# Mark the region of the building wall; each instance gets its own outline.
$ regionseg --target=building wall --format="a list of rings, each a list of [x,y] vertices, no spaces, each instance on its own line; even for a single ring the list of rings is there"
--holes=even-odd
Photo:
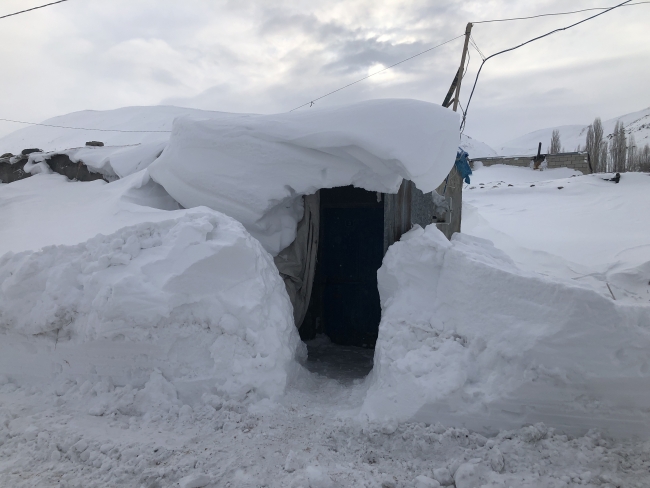
[[[590,168],[588,156],[587,152],[572,152],[568,153],[551,154],[545,155],[548,168],[566,167],[580,171],[584,174],[591,174],[592,170]],[[480,161],[486,166],[497,164],[504,164],[525,167],[530,167],[533,155],[528,156],[494,157],[479,158],[481,157],[472,158],[472,162]]]

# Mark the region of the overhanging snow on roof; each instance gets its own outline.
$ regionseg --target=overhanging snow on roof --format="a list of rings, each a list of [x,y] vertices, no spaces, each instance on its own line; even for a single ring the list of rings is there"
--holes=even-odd
[[[373,100],[347,106],[273,115],[236,115],[211,118],[182,117],[175,120],[170,141],[162,155],[149,168],[152,178],[159,183],[184,207],[207,206],[236,218],[274,256],[295,239],[297,222],[302,218],[302,195],[313,194],[319,189],[350,185],[378,192],[397,193],[403,179],[411,180],[422,192],[430,192],[444,180],[453,164],[459,141],[458,114],[434,104],[413,100]]]

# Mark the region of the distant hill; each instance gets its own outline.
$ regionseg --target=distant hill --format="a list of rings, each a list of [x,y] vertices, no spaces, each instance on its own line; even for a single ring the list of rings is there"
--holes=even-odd
[[[507,142],[496,149],[499,155],[509,156],[514,155],[529,155],[537,152],[538,143],[542,141],[542,152],[546,151],[550,143],[552,131],[556,129],[560,131],[561,143],[566,151],[575,151],[578,145],[584,147],[588,125],[568,125],[548,128],[535,131],[524,135]],[[646,144],[650,144],[650,107],[643,110],[607,120],[603,122],[603,128],[606,136],[610,136],[617,121],[621,121],[625,125],[626,133],[634,135],[637,147],[641,148]]]
[[[485,157],[496,156],[498,155],[496,151],[486,144],[482,142],[463,134],[461,137],[461,141],[460,146],[462,148],[469,154],[470,158],[477,157]]]
[[[100,129],[102,130],[75,130],[37,125],[25,127],[0,138],[0,153],[11,152],[15,154],[26,148],[39,148],[45,151],[61,150],[76,147],[84,146],[87,141],[96,140],[112,145],[119,146],[168,141],[170,132],[102,132],[108,130],[139,131],[171,131],[173,120],[179,116],[189,115],[197,117],[212,116],[219,113],[187,108],[168,106],[134,106],[104,111],[87,110],[59,116],[46,120],[42,123],[57,126]]]

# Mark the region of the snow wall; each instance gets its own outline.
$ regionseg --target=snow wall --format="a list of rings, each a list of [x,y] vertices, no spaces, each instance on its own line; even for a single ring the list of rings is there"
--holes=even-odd
[[[290,300],[271,257],[238,221],[210,209],[168,210],[170,206],[161,194],[165,192],[143,172],[110,184],[72,182],[59,175],[41,175],[0,187],[0,197],[6,197],[5,215],[14,228],[21,225],[41,230],[35,236],[6,234],[7,246],[37,249],[20,252],[5,252],[0,258],[0,375],[22,384],[57,383],[70,380],[93,385],[107,384],[141,392],[124,410],[144,413],[152,401],[194,404],[207,394],[230,399],[278,398],[305,351],[294,325]],[[41,207],[42,192],[59,190],[47,209],[29,214],[29,219],[12,220],[11,215],[22,216],[21,210]],[[50,212],[79,223],[92,218],[94,225],[82,225],[81,230],[63,221],[53,224]],[[104,404],[92,406],[96,415],[110,409],[110,398]]]
[[[650,436],[650,307],[619,304],[575,283],[554,281],[537,274],[520,271],[508,256],[485,240],[456,233],[449,243],[435,225],[423,229],[417,226],[389,249],[378,274],[382,313],[373,371],[368,379],[369,389],[362,412],[372,419],[418,420],[460,426],[487,433],[540,421],[569,433],[583,433],[590,428],[599,428],[616,437]]]
[[[277,115],[247,115],[213,118],[180,117],[175,120],[170,141],[163,153],[149,168],[152,178],[166,189],[173,198],[186,208],[203,205],[222,212],[238,220],[274,257],[295,239],[297,222],[302,218],[302,195],[312,194],[322,188],[352,185],[371,191],[397,193],[403,178],[411,180],[425,193],[432,191],[444,180],[453,165],[459,141],[458,114],[437,105],[420,101],[387,99],[370,101],[328,109],[313,109]]]

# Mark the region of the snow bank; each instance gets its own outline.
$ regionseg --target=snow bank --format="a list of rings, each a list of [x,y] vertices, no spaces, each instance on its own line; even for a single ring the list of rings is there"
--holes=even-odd
[[[439,421],[485,432],[541,421],[571,433],[598,426],[617,436],[650,436],[650,307],[620,305],[589,289],[520,271],[508,257],[486,240],[458,234],[450,242],[432,225],[424,230],[417,227],[390,248],[378,273],[382,315],[375,355],[375,367],[369,378],[370,388],[362,411],[372,418],[416,419],[430,422]]]
[[[303,348],[293,323],[292,309],[283,283],[269,254],[235,220],[207,208],[171,211],[145,207],[141,204],[166,202],[155,184],[142,173],[114,183],[72,183],[57,175],[39,175],[2,187],[3,192],[19,192],[23,186],[23,198],[9,198],[9,211],[13,202],[29,210],[41,182],[67,189],[53,205],[56,210],[70,208],[68,226],[44,225],[40,242],[70,240],[77,244],[34,246],[38,238],[7,239],[16,247],[36,249],[0,255],[0,372],[22,384],[79,377],[95,385],[107,381],[115,385],[143,388],[134,400],[144,405],[173,401],[178,395],[184,403],[192,403],[206,393],[236,399],[280,396]],[[90,228],[74,229],[75,217],[84,215],[82,196],[93,194],[103,212],[85,217],[100,221]],[[32,214],[29,227],[47,223],[47,210],[44,215]],[[98,228],[118,227],[110,233],[96,235]]]
[[[396,193],[403,178],[410,179],[425,193],[435,189],[446,176],[454,162],[459,139],[457,114],[434,104],[412,100],[374,100],[347,106],[275,115],[244,115],[205,120],[188,117],[176,119],[169,144],[161,156],[149,168],[152,178],[166,189],[184,207],[207,206],[235,218],[274,256],[295,239],[296,224],[302,217],[301,195],[311,194],[320,189],[352,184],[370,191]]]
[[[147,173],[143,171],[110,184],[100,180],[82,183],[71,181],[59,174],[40,174],[0,187],[0,198],[2,205],[0,216],[0,227],[2,234],[0,241],[0,256],[8,251],[17,252],[40,249],[52,245],[74,245],[86,241],[99,234],[111,234],[124,227],[144,222],[157,222],[168,219],[175,215],[169,211],[178,211],[180,207],[162,188],[150,179]]]

